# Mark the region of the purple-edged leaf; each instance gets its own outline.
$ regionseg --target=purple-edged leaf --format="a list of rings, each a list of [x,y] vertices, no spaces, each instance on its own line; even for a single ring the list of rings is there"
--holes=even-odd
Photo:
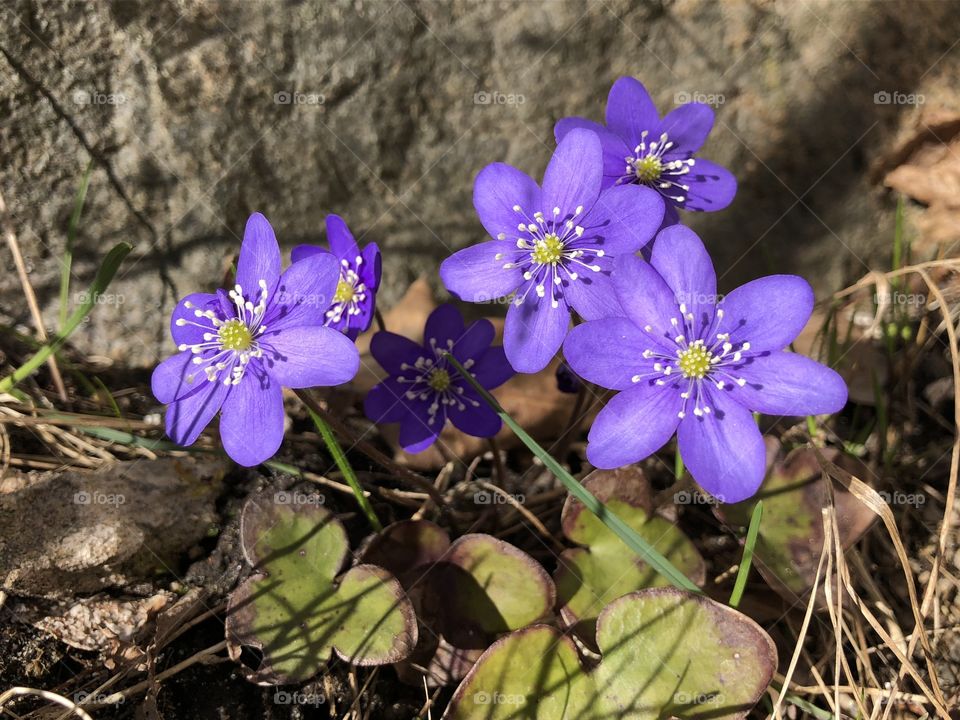
[[[668,582],[627,548],[620,539],[578,501],[569,496],[561,514],[561,527],[567,538],[581,547],[566,550],[561,554],[554,579],[557,586],[559,611],[562,621],[588,646],[595,649],[595,626],[598,615],[609,602],[630,592],[664,585]],[[583,485],[698,585],[705,580],[705,563],[692,543],[671,521],[653,514],[650,484],[639,467],[628,466],[614,470],[595,470],[584,480]]]
[[[756,497],[746,502],[714,508],[714,513],[729,526],[748,526],[756,500],[763,499],[763,518],[754,552],[753,564],[770,587],[790,603],[807,602],[808,593],[814,583],[824,541],[822,510],[828,503],[828,489],[815,451],[808,448],[798,448],[783,457],[777,440],[765,438],[771,460],[767,475]],[[834,483],[832,492],[842,548],[846,549],[855,543],[872,525],[877,517],[870,509],[839,485]],[[868,471],[859,461],[832,448],[821,450],[824,457],[859,477],[868,476]],[[818,602],[823,602],[822,587]]]
[[[371,565],[358,565],[337,579],[349,551],[345,530],[336,518],[317,503],[291,504],[285,492],[261,494],[248,501],[241,518],[241,541],[243,552],[257,571],[231,594],[226,621],[227,648],[231,658],[239,661],[243,647],[258,647],[264,658],[258,669],[245,668],[246,678],[260,684],[283,684],[304,681],[319,672],[335,651],[340,658],[357,665],[380,665],[399,661],[411,653],[417,642],[417,624],[413,608],[397,580],[384,569]]]
[[[598,641],[603,658],[592,672],[584,670],[572,641],[551,626],[537,625],[512,633],[488,648],[455,692],[442,720],[580,720],[593,719],[650,720],[672,717],[694,720],[744,718],[766,690],[778,665],[775,644],[759,625],[737,611],[708,598],[671,588],[658,588],[627,594],[608,605],[598,619]]]

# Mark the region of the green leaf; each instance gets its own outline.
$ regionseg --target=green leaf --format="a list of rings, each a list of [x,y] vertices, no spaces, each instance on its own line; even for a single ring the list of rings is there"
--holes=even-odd
[[[594,670],[588,671],[580,664],[574,644],[553,627],[539,625],[513,633],[489,647],[455,692],[443,720],[610,720],[658,720],[672,715],[686,720],[744,718],[768,687],[777,666],[776,648],[771,639],[755,622],[735,610],[702,596],[667,587],[634,592],[615,600],[599,615],[596,638],[603,658]]]
[[[632,555],[624,542],[571,495],[566,501],[561,516],[561,527],[567,538],[581,547],[563,551],[554,578],[558,592],[561,617],[565,625],[572,628],[579,639],[595,650],[595,621],[605,606],[614,599],[638,590],[667,585],[669,581],[653,569],[640,557]],[[596,470],[586,477],[583,484],[600,502],[625,520],[634,531],[689,577],[703,584],[705,576],[705,564],[695,546],[674,523],[653,513],[650,485],[639,467],[630,466],[616,470]]]
[[[697,585],[693,582],[657,551],[616,514],[603,505],[526,432],[499,404],[496,399],[468,373],[454,356],[448,352],[443,355],[459,372],[501,419],[565,486],[569,492],[581,502],[593,513],[633,551],[639,555],[652,567],[678,588],[697,593],[701,592]]]
[[[357,665],[378,665],[396,662],[406,657],[417,644],[417,625],[413,608],[397,580],[385,570],[373,565],[357,565],[337,579],[350,551],[344,527],[320,503],[286,504],[290,496],[281,493],[260,495],[247,502],[241,518],[241,542],[244,554],[257,571],[231,594],[226,625],[227,652],[237,661],[244,646],[260,648],[264,659],[257,669],[246,668],[247,679],[262,684],[283,684],[304,681],[319,672],[334,652],[344,660]]]
[[[82,322],[95,306],[98,296],[106,290],[123,260],[133,247],[126,243],[119,243],[111,249],[105,258],[85,296],[84,300],[69,318],[59,334],[48,343],[42,346],[34,355],[7,377],[0,381],[0,393],[9,392],[14,386],[37,370],[47,359],[61,347]]]
[[[448,534],[434,523],[423,520],[408,520],[393,524],[371,540],[362,554],[363,561],[381,565],[395,574],[408,592],[421,623],[427,628],[413,657],[397,669],[403,679],[421,687],[424,674],[429,685],[443,685],[462,678],[483,651],[500,634],[521,628],[551,616],[556,599],[553,581],[537,561],[511,544],[486,534],[468,534],[451,543]]]

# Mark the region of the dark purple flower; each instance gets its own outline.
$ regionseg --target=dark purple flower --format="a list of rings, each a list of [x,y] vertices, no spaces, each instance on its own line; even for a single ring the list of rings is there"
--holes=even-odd
[[[264,216],[256,212],[248,220],[240,252],[234,289],[213,294],[194,293],[181,300],[171,317],[171,332],[180,352],[158,365],[152,376],[152,391],[160,402],[169,404],[166,414],[166,433],[178,444],[190,446],[221,408],[220,435],[225,450],[239,465],[252,466],[269,459],[281,445],[284,428],[282,387],[298,388],[346,383],[353,378],[359,368],[359,354],[353,342],[339,332],[323,326],[323,317],[314,311],[318,304],[325,308],[335,291],[339,270],[337,260],[327,252],[291,265],[281,276],[280,250],[272,228]]]
[[[625,317],[608,317],[575,327],[564,344],[565,357],[573,369],[588,381],[620,392],[601,410],[589,432],[587,458],[599,468],[616,468],[652,455],[676,433],[680,454],[697,483],[723,502],[737,502],[753,495],[763,480],[766,461],[764,443],[751,411],[774,415],[808,415],[838,412],[847,400],[847,386],[836,372],[806,357],[782,350],[801,332],[812,312],[814,297],[809,284],[797,275],[773,275],[744,284],[717,302],[715,270],[701,241],[690,229],[679,225],[663,230],[656,239],[650,263],[630,255],[620,259],[612,278]]]
[[[326,325],[342,332],[352,340],[369,328],[374,317],[376,296],[381,276],[381,259],[378,247],[375,243],[369,243],[361,252],[347,225],[338,215],[331,214],[326,217],[327,238],[330,250],[340,263],[339,281],[331,303],[325,310],[324,315]],[[292,250],[291,258],[294,263],[327,251],[323,247],[312,245],[299,245]]]
[[[734,176],[723,167],[693,155],[701,148],[713,126],[714,114],[709,106],[699,103],[690,103],[678,106],[661,120],[653,102],[643,85],[632,77],[621,77],[610,89],[606,110],[606,126],[578,117],[563,118],[556,124],[555,135],[558,142],[573,130],[583,128],[596,132],[603,146],[604,171],[603,188],[629,184],[647,185],[661,193],[667,202],[665,224],[674,224],[680,220],[674,208],[697,211],[717,211],[728,206],[736,193],[737,185]]]
[[[509,361],[518,372],[533,373],[543,369],[558,350],[569,327],[571,308],[586,320],[607,315],[614,296],[609,277],[616,255],[633,253],[649,242],[663,219],[664,205],[658,193],[634,184],[613,188],[601,194],[602,164],[600,141],[594,132],[578,130],[569,133],[559,144],[545,172],[542,189],[529,176],[503,163],[490,164],[479,173],[474,186],[474,204],[484,229],[495,239],[459,251],[441,263],[440,274],[447,289],[465,301],[482,302],[514,294],[505,322],[504,347]]]
[[[448,419],[462,432],[479,437],[492,437],[500,430],[501,420],[442,354],[449,351],[486,390],[496,388],[515,374],[500,346],[490,347],[495,331],[489,320],[481,319],[465,327],[462,315],[451,305],[442,305],[433,311],[426,322],[423,345],[391,332],[377,332],[371,340],[371,353],[390,376],[371,390],[365,401],[365,412],[370,419],[379,423],[400,423],[400,445],[410,453],[422,452],[436,440]]]

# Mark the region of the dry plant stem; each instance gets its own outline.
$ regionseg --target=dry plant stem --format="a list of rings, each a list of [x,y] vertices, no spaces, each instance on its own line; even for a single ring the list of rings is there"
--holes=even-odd
[[[0,193],[0,221],[2,221],[3,232],[6,241],[11,251],[27,304],[37,331],[38,338],[41,344],[47,343],[48,337],[43,323],[43,319],[25,265],[16,236],[10,224],[4,200]],[[55,358],[52,354],[47,361],[53,383],[62,402],[67,402],[68,398],[64,384]]]
[[[504,498],[505,502],[513,507],[548,541],[556,548],[560,551],[566,550],[565,546],[552,535],[539,518],[535,515],[518,500],[501,488],[482,480],[476,483],[485,489],[497,494]]]
[[[308,390],[294,390],[302,402],[324,419],[343,440],[359,450],[372,460],[391,471],[400,479],[404,479],[410,484],[429,495],[441,507],[444,503],[442,496],[430,482],[418,474],[394,461],[362,438],[358,438],[339,420],[322,407],[312,396]]]
[[[199,652],[179,663],[156,675],[154,681],[161,682],[168,678],[197,663],[206,661],[208,657],[212,656],[226,648],[226,639]],[[102,702],[92,703],[88,706],[93,708],[110,706],[149,689],[153,683],[148,679],[124,690],[108,695]]]
[[[824,514],[823,521],[825,535],[823,547],[818,563],[817,571],[798,639],[796,649],[786,672],[783,677],[783,681],[780,692],[774,705],[772,715],[776,718],[782,718],[780,708],[788,691],[791,680],[802,651],[803,645],[816,602],[818,587],[825,558],[829,550],[829,535],[831,528]]]
[[[496,482],[499,486],[503,487],[507,478],[506,472],[501,455],[498,444],[495,437],[490,437],[488,441],[491,451]]]
[[[0,695],[0,713],[5,714],[4,707],[6,703],[14,697],[33,696],[37,696],[67,708],[83,720],[92,720],[91,716],[88,714],[74,702],[58,694],[49,691],[38,689],[22,687],[14,687],[5,692]]]

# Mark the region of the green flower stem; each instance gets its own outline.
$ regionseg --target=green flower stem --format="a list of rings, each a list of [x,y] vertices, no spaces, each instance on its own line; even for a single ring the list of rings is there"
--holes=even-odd
[[[625,522],[601,502],[567,471],[544,449],[503,409],[495,398],[474,379],[450,353],[445,353],[444,357],[451,363],[526,446],[530,449],[563,484],[571,494],[593,513],[631,549],[635,552],[656,571],[679,589],[702,595],[700,589],[668,560],[641,537]]]
[[[96,304],[98,296],[106,290],[123,260],[133,247],[126,243],[118,243],[108,253],[100,267],[83,301],[69,318],[58,334],[51,341],[40,347],[36,353],[10,375],[0,381],[0,393],[9,392],[20,382],[34,372],[61,347],[89,314]]]
[[[307,407],[309,414],[335,462],[351,489],[368,521],[376,533],[382,531],[383,527],[376,514],[335,436],[331,428],[322,417],[311,408]]]
[[[751,567],[763,510],[763,501],[759,500],[753,510],[740,565],[736,579],[734,588],[730,598],[729,605],[734,608],[738,607],[743,594]]]

